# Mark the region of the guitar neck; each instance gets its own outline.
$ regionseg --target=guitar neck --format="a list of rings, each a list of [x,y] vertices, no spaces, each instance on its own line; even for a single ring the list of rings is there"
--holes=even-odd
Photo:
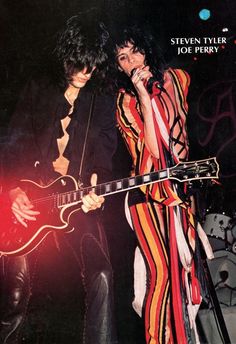
[[[125,178],[113,181],[108,182],[91,187],[83,188],[81,191],[85,194],[89,193],[89,191],[93,191],[99,196],[105,196],[132,189],[145,185],[146,185],[162,180],[168,179],[168,175],[169,169],[165,169],[167,170],[156,171],[142,175],[139,175]]]
[[[86,195],[91,191],[95,192],[99,196],[106,196],[121,192],[139,187],[143,185],[147,185],[161,180],[165,180],[169,178],[169,169],[164,170],[156,171],[147,174],[134,176],[116,180],[96,185],[92,187],[92,186],[73,191],[68,192],[61,194],[56,195],[57,201],[58,206],[64,206],[68,204],[77,203],[82,202],[82,197]]]
[[[55,195],[56,199],[56,204],[60,207],[70,204],[81,202],[82,198],[91,191],[95,192],[99,196],[105,196],[132,189],[145,185],[151,184],[155,182],[171,179],[175,180],[179,182],[183,182],[200,179],[207,179],[218,178],[219,166],[215,158],[210,158],[202,160],[187,162],[181,162],[174,166],[166,169],[151,172],[143,175],[139,175],[125,178],[100,184],[92,187],[92,186],[60,194]]]

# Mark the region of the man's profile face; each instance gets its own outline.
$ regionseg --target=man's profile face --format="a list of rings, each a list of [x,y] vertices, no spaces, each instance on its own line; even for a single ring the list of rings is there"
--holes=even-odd
[[[126,46],[117,48],[117,57],[116,55],[119,70],[124,72],[129,76],[131,75],[131,71],[134,69],[141,68],[145,67],[145,54],[141,52],[136,48],[135,47],[133,43],[129,42],[128,42]]]
[[[97,67],[93,67],[88,73],[87,70],[88,70],[87,67],[84,67],[81,71],[77,71],[73,73],[69,81],[69,84],[74,87],[77,88],[81,88],[85,86],[87,82],[91,79],[93,73],[96,68]]]

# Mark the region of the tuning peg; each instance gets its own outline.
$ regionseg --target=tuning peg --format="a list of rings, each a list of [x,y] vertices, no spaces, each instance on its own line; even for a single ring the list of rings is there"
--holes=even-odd
[[[203,180],[201,179],[199,179],[200,186],[202,187],[203,185]]]
[[[188,188],[189,190],[192,189],[193,185],[192,181],[187,181]]]

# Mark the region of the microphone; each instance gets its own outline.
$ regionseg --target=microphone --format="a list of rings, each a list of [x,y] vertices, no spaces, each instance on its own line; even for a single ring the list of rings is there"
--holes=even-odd
[[[130,73],[130,77],[132,78],[136,70],[136,68],[133,68]]]
[[[165,90],[160,84],[154,77],[150,77],[147,81],[144,81],[144,85],[145,85],[149,94],[157,94],[161,92],[161,91],[165,92]],[[130,73],[130,74],[131,79],[136,71],[136,68],[133,68]]]
[[[165,92],[165,90],[163,86],[161,86],[159,82],[153,77],[152,77],[148,79],[147,84],[147,90],[149,94],[157,94],[161,92],[161,91]]]
[[[158,81],[152,76],[151,78],[150,78],[146,81],[144,81],[144,84],[147,88],[148,93],[151,94],[157,94],[161,92],[162,90],[163,92],[165,91],[164,87],[162,87]],[[130,77],[132,78],[137,69],[138,68],[133,68],[130,73]]]

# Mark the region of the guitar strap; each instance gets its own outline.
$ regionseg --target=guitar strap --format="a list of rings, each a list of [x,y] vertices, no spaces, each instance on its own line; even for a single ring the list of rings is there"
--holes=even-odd
[[[89,110],[89,114],[86,129],[85,137],[83,145],[81,160],[80,159],[79,174],[78,180],[77,182],[79,187],[82,187],[83,185],[82,178],[82,174],[84,165],[84,161],[87,145],[89,129],[91,124],[92,117],[94,108],[95,98],[96,97],[95,92],[94,92],[91,97],[90,107]],[[60,245],[56,231],[53,231],[53,235],[55,242],[56,248],[57,246],[58,251],[60,251]]]
[[[80,162],[79,171],[79,175],[78,184],[80,188],[83,184],[82,179],[82,174],[84,165],[84,161],[87,145],[89,129],[91,124],[92,117],[94,109],[95,97],[96,97],[95,92],[92,94],[91,101],[89,111],[89,113],[86,130],[85,137],[83,145],[82,154]]]

